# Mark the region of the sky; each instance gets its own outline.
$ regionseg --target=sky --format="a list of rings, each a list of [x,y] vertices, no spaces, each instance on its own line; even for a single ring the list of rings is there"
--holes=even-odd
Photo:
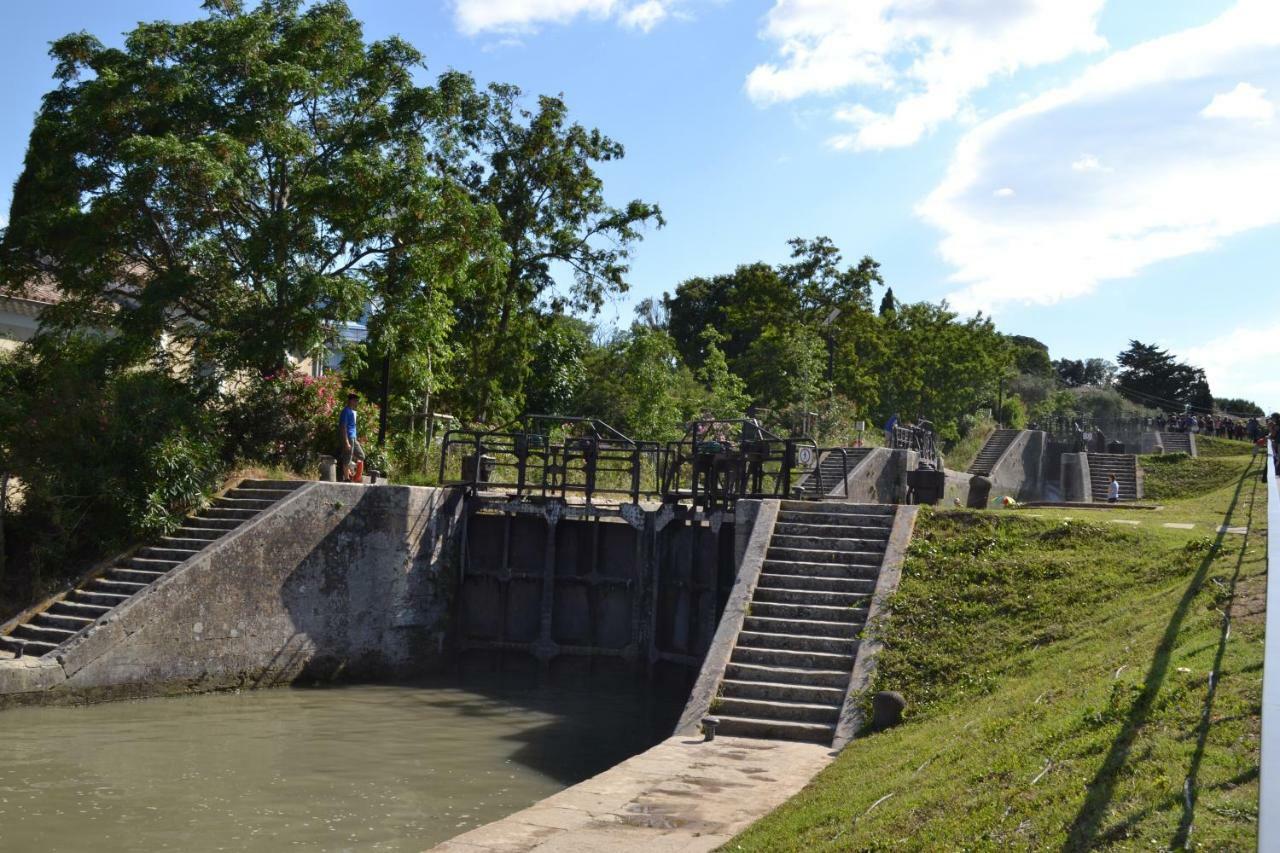
[[[632,264],[631,290],[605,307],[600,321],[626,325],[638,300],[672,290],[686,278],[731,271],[738,263],[785,261],[790,237],[830,236],[851,262],[870,254],[901,301],[947,300],[957,311],[990,313],[1001,330],[1046,342],[1054,358],[1114,358],[1133,338],[1160,345],[1206,370],[1215,395],[1252,398],[1270,412],[1280,403],[1280,1],[1253,0],[347,0],[371,39],[400,34],[427,55],[427,78],[449,68],[520,86],[530,96],[562,93],[576,121],[599,128],[625,145],[627,157],[600,169],[613,204],[640,198],[660,204],[668,226],[647,233]],[[85,30],[114,45],[137,21],[200,17],[199,0],[61,0],[49,4],[0,0],[0,218],[7,210],[40,97],[53,86],[47,44],[68,32]]]

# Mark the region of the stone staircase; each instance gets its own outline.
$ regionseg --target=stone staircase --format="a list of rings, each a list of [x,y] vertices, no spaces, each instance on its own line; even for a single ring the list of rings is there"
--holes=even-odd
[[[842,497],[845,493],[844,486],[845,478],[870,452],[870,448],[843,448],[843,455],[837,450],[829,450],[821,456],[818,466],[803,478],[799,487],[801,495],[807,498],[822,498],[835,492]]]
[[[1137,456],[1130,454],[1111,454],[1087,453],[1090,471],[1092,496],[1094,501],[1107,501],[1110,478],[1113,473],[1120,484],[1120,500],[1127,501],[1136,500],[1139,496],[1137,486]]]
[[[989,438],[968,470],[968,473],[978,475],[989,475],[1003,454],[1021,431],[1016,429],[996,429]]]
[[[133,556],[82,582],[70,592],[50,599],[39,612],[19,624],[8,626],[7,632],[0,636],[0,659],[28,656],[42,656],[54,651],[116,607],[124,603],[213,542],[270,507],[302,485],[304,481],[245,480],[197,514],[189,518],[172,534],[136,551]]]
[[[728,735],[831,743],[850,680],[861,631],[876,584],[897,510],[896,506],[804,501],[782,501],[750,608],[729,659],[712,711],[720,721],[719,732]]]
[[[1190,436],[1185,433],[1161,432],[1158,435],[1160,445],[1164,448],[1164,453],[1184,453],[1188,455],[1194,455]]]

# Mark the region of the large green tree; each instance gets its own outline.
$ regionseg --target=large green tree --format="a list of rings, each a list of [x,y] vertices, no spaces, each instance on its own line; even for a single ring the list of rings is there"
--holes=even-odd
[[[1120,370],[1116,378],[1116,389],[1127,398],[1140,405],[1170,411],[1188,407],[1193,411],[1207,413],[1214,410],[1214,401],[1204,371],[1191,365],[1180,362],[1168,352],[1154,345],[1132,340],[1128,348],[1118,356]]]
[[[54,280],[68,299],[47,317],[51,325],[110,324],[120,344],[137,357],[160,351],[161,336],[186,342],[209,365],[269,373],[287,365],[288,355],[308,353],[373,305],[380,349],[423,349],[406,341],[413,327],[439,338],[440,292],[466,278],[477,259],[493,252],[497,220],[477,210],[471,193],[452,191],[445,167],[452,155],[432,132],[451,108],[449,93],[414,83],[421,55],[398,38],[369,43],[344,3],[265,0],[249,11],[237,0],[207,0],[208,17],[188,23],[145,22],[128,34],[122,48],[108,48],[86,32],[65,37],[52,45],[60,85],[46,96],[35,124],[0,251],[4,284],[17,289],[36,276]]]
[[[627,291],[630,255],[645,226],[665,224],[658,206],[637,199],[617,208],[606,201],[598,166],[624,157],[624,146],[599,131],[571,121],[563,98],[543,96],[530,108],[516,86],[495,84],[472,98],[482,106],[472,156],[461,172],[476,201],[492,206],[500,218],[500,235],[508,256],[505,274],[460,307],[459,322],[467,343],[467,370],[487,379],[471,389],[468,404],[482,415],[512,414],[521,404],[538,339],[548,333],[554,317],[568,310],[595,314],[609,297]]]

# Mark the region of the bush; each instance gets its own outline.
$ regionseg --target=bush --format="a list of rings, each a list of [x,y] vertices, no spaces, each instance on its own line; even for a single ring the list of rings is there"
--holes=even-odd
[[[111,372],[109,343],[74,336],[51,346],[43,342],[22,349],[4,363],[1,381],[9,401],[0,415],[0,443],[7,449],[6,472],[21,484],[12,519],[8,519],[19,587],[37,588],[42,577],[51,582],[75,574],[85,563],[100,559],[109,551],[171,530],[184,515],[199,507],[219,484],[222,471],[215,429],[215,396],[210,388],[150,367]]]
[[[339,455],[338,416],[344,405],[347,391],[339,374],[329,374],[317,379],[301,373],[289,372],[250,380],[225,403],[225,461],[250,460],[305,473],[314,471],[320,455]],[[377,429],[379,412],[377,405],[362,399],[357,405],[357,420],[362,443],[370,458],[368,467],[379,468],[376,462],[385,463],[373,441]]]

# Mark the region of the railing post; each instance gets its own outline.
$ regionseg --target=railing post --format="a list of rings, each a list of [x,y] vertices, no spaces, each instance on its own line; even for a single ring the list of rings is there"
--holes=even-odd
[[[1277,449],[1274,443],[1267,439],[1266,477],[1267,487],[1267,518],[1268,522],[1266,616],[1262,699],[1258,851],[1280,851],[1280,581],[1274,582],[1280,575],[1280,489],[1277,485]]]

